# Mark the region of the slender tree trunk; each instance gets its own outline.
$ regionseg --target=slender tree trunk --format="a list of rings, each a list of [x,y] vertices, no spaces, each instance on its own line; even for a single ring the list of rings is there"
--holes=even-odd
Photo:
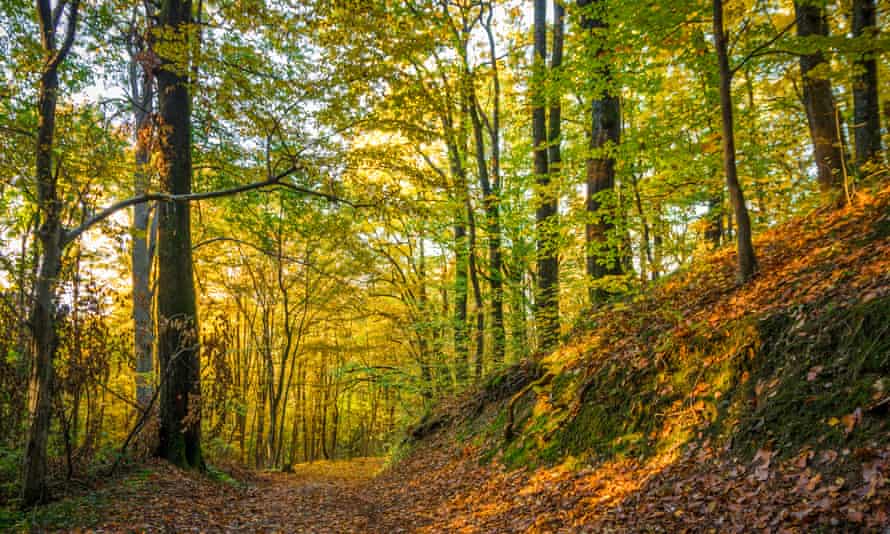
[[[264,379],[260,379],[257,392],[258,398],[256,409],[256,417],[254,441],[254,466],[261,469],[265,464],[266,460],[265,451],[266,442],[265,435],[265,419],[268,389]]]
[[[320,443],[322,455],[325,460],[330,460],[330,454],[327,445],[327,418],[330,387],[327,376],[327,367],[326,360],[323,356],[323,366],[324,370],[322,376],[322,382],[323,394],[320,403],[320,411],[321,415],[320,426]]]
[[[308,370],[304,372],[302,386],[300,390],[300,398],[302,434],[303,438],[302,439],[303,461],[309,461],[310,456],[310,440],[308,416],[309,407],[307,401],[307,396],[306,392],[307,388],[306,379],[308,374]]]
[[[30,505],[44,500],[48,497],[46,485],[46,449],[50,423],[54,367],[53,361],[58,343],[56,328],[55,293],[61,266],[62,243],[61,204],[56,191],[56,178],[52,171],[52,153],[58,82],[57,70],[53,69],[44,73],[40,82],[38,107],[40,115],[38,131],[36,168],[39,200],[42,222],[38,231],[38,236],[41,247],[40,265],[34,291],[35,297],[29,319],[33,334],[32,347],[33,360],[29,385],[29,429],[25,453],[25,464],[23,476],[23,503]]]
[[[467,214],[469,226],[468,253],[468,267],[474,295],[474,313],[476,321],[476,327],[474,335],[475,357],[474,363],[475,367],[474,372],[476,381],[481,380],[484,364],[484,353],[485,349],[484,338],[485,333],[484,306],[478,274],[478,267],[476,263],[476,227],[474,210],[467,196]]]
[[[530,85],[532,108],[532,138],[534,153],[534,171],[536,179],[535,201],[536,206],[537,260],[537,285],[535,299],[535,317],[538,334],[538,349],[547,352],[557,344],[559,332],[558,287],[558,253],[557,249],[558,221],[556,196],[551,178],[547,143],[548,139],[546,122],[547,100],[544,89],[546,74],[547,41],[546,36],[546,0],[534,0],[534,54],[532,80]],[[561,60],[561,50],[553,55],[558,65]],[[561,43],[561,39],[554,39],[554,48]],[[561,27],[562,17],[558,17],[556,27]]]
[[[455,368],[457,381],[461,383],[467,378],[469,365],[469,354],[467,326],[468,271],[468,259],[466,229],[463,223],[459,222],[453,227],[455,250],[455,272],[454,289],[455,297],[453,325],[454,330]]]
[[[289,458],[287,465],[287,471],[290,472],[297,461],[297,453],[299,441],[300,420],[300,416],[302,412],[300,393],[302,386],[304,371],[302,362],[297,367],[297,379],[296,390],[294,395],[296,407],[294,407],[293,414],[291,437],[290,443]]]
[[[501,247],[501,230],[499,208],[499,182],[495,182],[494,187],[490,179],[485,156],[485,151],[483,129],[475,102],[475,94],[472,95],[474,103],[470,109],[470,114],[474,132],[476,158],[480,184],[482,191],[488,237],[489,275],[492,322],[491,326],[492,340],[492,359],[495,364],[502,362],[504,357],[504,345],[503,282],[502,277],[503,265]],[[497,143],[497,133],[491,141]],[[471,238],[475,245],[475,234]]]
[[[58,67],[65,60],[73,41],[76,28],[79,2],[74,0],[69,7],[68,22],[63,41],[58,49],[56,44],[58,17],[54,17],[49,0],[37,0],[37,9],[41,39],[45,61],[38,88],[38,126],[35,153],[35,169],[39,217],[38,238],[41,252],[29,322],[32,332],[31,350],[32,361],[29,385],[29,425],[27,433],[22,478],[22,504],[27,507],[48,499],[46,479],[47,461],[47,444],[50,426],[54,372],[54,358],[58,344],[55,303],[57,285],[65,243],[61,217],[63,204],[57,189],[58,172],[53,167],[53,156],[56,108],[59,88]]]
[[[738,180],[735,153],[731,80],[732,76],[727,55],[726,35],[723,22],[723,0],[714,0],[713,7],[714,42],[718,58],[720,77],[720,93],[722,120],[722,138],[724,170],[730,198],[736,219],[737,231],[738,279],[743,283],[752,278],[757,270],[757,263],[753,248],[750,221],[743,193]]]
[[[500,86],[496,47],[492,22],[494,15],[494,3],[490,3],[488,17],[484,25],[488,39],[490,56],[492,60],[492,75],[491,91],[492,109],[490,127],[490,153],[491,171],[490,180],[487,172],[480,171],[480,182],[484,196],[483,205],[486,215],[489,255],[489,270],[491,309],[492,360],[496,365],[503,362],[505,353],[504,302],[503,278],[504,274],[501,231],[500,206],[501,185],[500,156]],[[480,147],[480,139],[477,139],[477,154]]]
[[[415,322],[416,337],[418,341],[419,363],[423,384],[422,395],[425,401],[430,400],[435,387],[430,366],[430,345],[429,341],[430,329],[429,304],[426,276],[426,259],[423,234],[418,239],[419,256],[417,273],[419,289],[418,308],[418,318]]]
[[[713,248],[719,248],[723,235],[723,195],[722,194],[716,195],[708,200],[707,223],[704,233],[705,240],[710,243]]]
[[[832,91],[831,83],[828,79],[811,76],[810,73],[826,62],[821,51],[800,56],[800,65],[803,82],[803,98],[814,149],[814,156],[818,171],[818,182],[823,193],[835,193],[842,187],[843,169],[843,146],[838,127],[839,121]],[[828,36],[829,29],[823,8],[812,2],[805,4],[794,2],[797,21],[797,32],[799,37],[818,36]]]
[[[873,49],[868,49],[857,58],[854,64],[856,71],[853,84],[854,110],[854,134],[857,168],[879,157],[881,149],[880,116],[878,85],[877,52]],[[866,42],[877,38],[878,32],[876,20],[876,6],[874,0],[853,0],[853,36]]]
[[[147,407],[153,395],[154,387],[152,380],[154,369],[152,349],[154,338],[154,329],[151,315],[152,293],[150,286],[151,258],[152,253],[149,248],[149,231],[150,205],[146,203],[135,204],[133,209],[132,244],[131,254],[132,266],[132,298],[134,329],[134,345],[136,369],[136,402],[142,409]],[[148,70],[140,67],[135,57],[136,50],[131,50],[130,78],[131,92],[136,103],[133,111],[136,134],[135,159],[136,169],[134,177],[134,195],[143,195],[148,191],[149,179],[147,168],[150,159],[150,145],[152,132],[151,119],[153,100],[153,82]]]
[[[630,174],[632,190],[634,197],[634,203],[640,218],[642,230],[641,235],[641,281],[647,280],[647,269],[654,274],[654,263],[652,251],[650,235],[651,235],[650,226],[645,213],[639,188],[638,180],[635,169]]]
[[[510,328],[511,350],[513,356],[516,360],[524,358],[528,355],[529,346],[527,328],[527,311],[524,280],[526,261],[526,256],[520,252],[521,244],[521,237],[517,237],[510,250],[511,256],[507,274],[509,282],[511,312],[510,317]]]
[[[335,387],[332,405],[331,428],[332,426],[330,452],[330,459],[336,460],[337,456],[338,433],[340,422],[340,416],[338,404],[338,393]]]

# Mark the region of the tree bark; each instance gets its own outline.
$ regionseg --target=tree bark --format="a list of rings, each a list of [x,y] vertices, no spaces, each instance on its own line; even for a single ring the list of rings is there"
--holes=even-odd
[[[185,201],[166,202],[159,206],[158,269],[158,323],[159,333],[158,352],[160,368],[166,370],[161,385],[161,419],[157,455],[181,467],[204,469],[200,443],[201,426],[199,342],[193,270],[189,203]],[[186,67],[180,58],[163,57],[158,73],[160,167],[161,183],[168,194],[187,194],[191,192],[192,167],[191,154],[191,99]],[[164,0],[159,13],[160,38],[167,39],[172,35],[185,39],[178,51],[187,56],[190,51],[189,36],[192,9],[190,0]]]
[[[604,58],[605,52],[603,44],[597,43],[591,55],[602,63],[592,74],[608,87],[591,95],[591,126],[589,144],[591,154],[586,163],[586,207],[588,219],[585,230],[586,244],[586,271],[591,283],[608,275],[618,275],[623,272],[619,256],[621,248],[613,235],[615,226],[613,221],[616,215],[613,198],[615,183],[615,159],[608,151],[620,142],[621,119],[619,97],[611,90],[611,72]],[[597,9],[597,13],[586,12],[582,14],[581,27],[588,32],[607,31],[608,25],[602,12],[605,7],[603,0],[578,0],[578,8]],[[589,291],[590,304],[601,302],[609,293],[592,285]],[[598,41],[602,39],[598,36],[593,36]]]
[[[136,367],[136,401],[140,407],[145,408],[151,400],[154,392],[154,386],[151,379],[154,371],[153,353],[154,327],[151,314],[152,292],[150,287],[152,252],[149,247],[150,207],[148,203],[135,204],[133,211],[133,224],[131,232],[132,244],[131,254],[132,268],[132,310],[134,326],[134,352]],[[147,194],[149,185],[149,175],[147,169],[150,159],[152,129],[151,124],[151,116],[153,109],[153,81],[149,70],[141,67],[135,57],[138,50],[134,47],[130,52],[130,78],[131,92],[135,102],[133,112],[135,127],[135,155],[134,196]]]
[[[467,196],[467,213],[469,228],[468,251],[468,266],[474,297],[474,311],[476,326],[474,334],[474,377],[477,381],[481,380],[484,366],[485,336],[484,304],[481,292],[481,286],[479,281],[478,266],[476,262],[476,227],[474,209]]]
[[[458,222],[453,226],[455,253],[455,273],[454,288],[455,298],[453,324],[454,331],[455,367],[457,381],[462,382],[467,378],[469,366],[469,355],[467,319],[468,279],[468,260],[466,228],[462,222]]]
[[[742,189],[738,180],[734,139],[733,108],[731,89],[732,75],[729,65],[726,41],[726,35],[723,22],[723,0],[713,0],[714,12],[713,19],[715,48],[717,52],[720,77],[720,94],[722,121],[722,139],[724,171],[730,198],[736,218],[737,233],[738,278],[741,284],[751,279],[757,271],[757,263],[753,248],[750,221]]]
[[[509,282],[511,312],[510,317],[510,331],[511,351],[514,359],[518,360],[527,357],[529,350],[529,345],[527,329],[527,302],[524,282],[527,262],[527,256],[521,250],[524,244],[521,237],[517,237],[510,250],[511,254],[507,275]]]
[[[803,82],[803,98],[814,150],[814,156],[818,172],[818,182],[823,193],[829,194],[837,191],[842,187],[843,159],[843,147],[838,128],[839,123],[830,81],[824,78],[809,75],[816,69],[827,62],[821,51],[800,56],[800,65]],[[799,37],[818,36],[828,36],[829,29],[823,8],[813,3],[805,4],[794,2],[797,21],[797,33]]]
[[[492,109],[490,127],[490,152],[491,170],[490,181],[487,171],[480,170],[480,182],[484,196],[483,204],[486,214],[489,256],[489,281],[491,293],[491,306],[492,360],[496,365],[503,362],[505,353],[504,302],[503,278],[504,274],[501,231],[500,206],[501,184],[500,157],[500,86],[496,47],[492,22],[494,15],[494,3],[489,3],[489,15],[484,25],[488,39],[490,56],[492,60],[492,80],[491,89]],[[479,139],[477,139],[477,153],[479,146]]]
[[[878,89],[877,52],[873,49],[868,49],[857,58],[854,65],[856,71],[853,84],[854,112],[854,136],[856,155],[856,166],[861,169],[867,162],[875,160],[880,156],[881,147],[879,96]],[[853,0],[853,36],[865,43],[877,38],[878,32],[876,21],[876,6],[874,0]]]
[[[532,80],[530,85],[532,108],[532,138],[534,153],[534,170],[536,182],[537,284],[535,299],[535,318],[538,335],[538,350],[548,351],[556,345],[559,333],[558,286],[558,253],[557,249],[558,223],[557,203],[551,178],[547,141],[546,109],[547,101],[543,87],[545,81],[547,49],[546,36],[546,0],[534,0],[534,54]],[[553,59],[557,60],[557,67],[561,59],[561,39],[554,38],[554,50],[559,45],[559,52],[554,51]],[[562,16],[557,18],[557,27],[561,27]],[[551,137],[554,132],[551,125]]]
[[[38,237],[41,252],[29,322],[32,332],[31,349],[32,361],[29,385],[29,424],[27,433],[23,466],[21,498],[23,506],[29,506],[45,501],[49,496],[46,482],[47,460],[47,445],[52,407],[54,372],[54,359],[58,343],[56,324],[56,294],[65,242],[61,217],[63,204],[58,191],[58,173],[53,167],[53,155],[56,111],[59,87],[58,67],[68,55],[75,35],[79,5],[78,0],[74,0],[70,6],[64,40],[58,47],[56,41],[59,18],[54,16],[49,0],[37,0],[37,12],[45,62],[38,85],[38,127],[35,152],[35,169],[39,218]]]

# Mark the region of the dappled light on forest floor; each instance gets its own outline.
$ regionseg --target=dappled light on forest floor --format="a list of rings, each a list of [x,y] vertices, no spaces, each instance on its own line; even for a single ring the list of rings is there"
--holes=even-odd
[[[373,483],[383,495],[396,495],[404,521],[424,517],[417,530],[431,532],[749,532],[755,529],[771,532],[811,532],[817,525],[832,531],[854,531],[874,529],[890,521],[890,489],[885,482],[890,473],[890,447],[816,452],[806,449],[790,459],[778,461],[770,451],[760,450],[752,461],[743,461],[705,445],[675,458],[664,456],[647,461],[615,460],[595,467],[566,465],[531,472],[479,465],[473,453],[460,458],[461,451],[435,444]]]
[[[614,460],[595,467],[567,463],[533,472],[480,464],[476,449],[456,449],[438,438],[418,448],[406,461],[375,475],[383,466],[381,458],[297,465],[292,473],[268,472],[239,472],[239,480],[182,472],[163,463],[152,463],[146,471],[125,478],[114,492],[114,504],[98,512],[105,517],[91,529],[97,532],[143,531],[148,532],[459,532],[472,533],[517,532],[749,532],[754,529],[772,532],[810,532],[817,526],[831,530],[868,531],[890,522],[890,447],[816,452],[807,448],[790,459],[778,461],[771,451],[760,450],[751,461],[742,461],[704,445],[675,458],[665,456],[648,461]]]

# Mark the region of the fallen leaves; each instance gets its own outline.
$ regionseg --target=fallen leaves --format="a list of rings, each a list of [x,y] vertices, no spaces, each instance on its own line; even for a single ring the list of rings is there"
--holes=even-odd
[[[261,472],[250,475],[243,487],[235,487],[156,463],[149,478],[136,489],[120,493],[111,512],[93,532],[367,532],[371,533],[424,532],[498,533],[517,532],[748,532],[755,530],[786,532],[834,531],[854,528],[869,531],[887,524],[890,507],[890,445],[842,457],[848,462],[864,456],[854,480],[830,474],[841,456],[833,450],[804,450],[781,462],[774,450],[762,448],[746,463],[704,444],[681,455],[667,453],[644,462],[624,458],[578,469],[564,464],[545,469],[507,471],[498,465],[480,464],[476,449],[453,446],[446,437],[423,443],[409,458],[375,477],[383,462],[378,458],[299,465],[292,474]]]
[[[862,412],[861,408],[857,408],[852,414],[844,415],[841,419],[842,424],[843,422],[845,434],[850,435],[848,434],[852,433],[856,425],[861,421],[862,417]]]
[[[755,455],[753,462],[755,466],[752,475],[752,479],[758,481],[763,482],[768,480],[770,476],[770,460],[772,456],[772,451],[761,449]]]

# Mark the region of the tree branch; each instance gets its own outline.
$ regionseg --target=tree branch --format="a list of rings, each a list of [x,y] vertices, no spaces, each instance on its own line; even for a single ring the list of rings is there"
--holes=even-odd
[[[73,43],[76,32],[77,23],[79,8],[79,0],[74,0],[71,4],[64,39],[59,49],[53,57],[48,65],[47,70],[51,70],[58,67],[68,54]],[[58,22],[54,20],[54,24]]]
[[[736,73],[749,61],[755,57],[762,55],[761,52],[772,45],[776,42],[796,25],[800,17],[795,17],[790,23],[772,38],[758,46],[747,54],[737,65],[730,70],[730,76],[732,76]]]
[[[235,195],[240,193],[274,186],[281,187],[304,194],[323,198],[331,202],[345,204],[353,208],[368,207],[368,204],[357,204],[332,194],[315,191],[282,181],[300,168],[295,165],[265,180],[242,185],[226,189],[206,192],[183,194],[155,193],[148,193],[120,201],[109,206],[85,220],[81,225],[66,232],[63,241],[63,246],[68,244],[95,225],[105,220],[117,212],[132,206],[152,201],[167,202],[191,202]]]

